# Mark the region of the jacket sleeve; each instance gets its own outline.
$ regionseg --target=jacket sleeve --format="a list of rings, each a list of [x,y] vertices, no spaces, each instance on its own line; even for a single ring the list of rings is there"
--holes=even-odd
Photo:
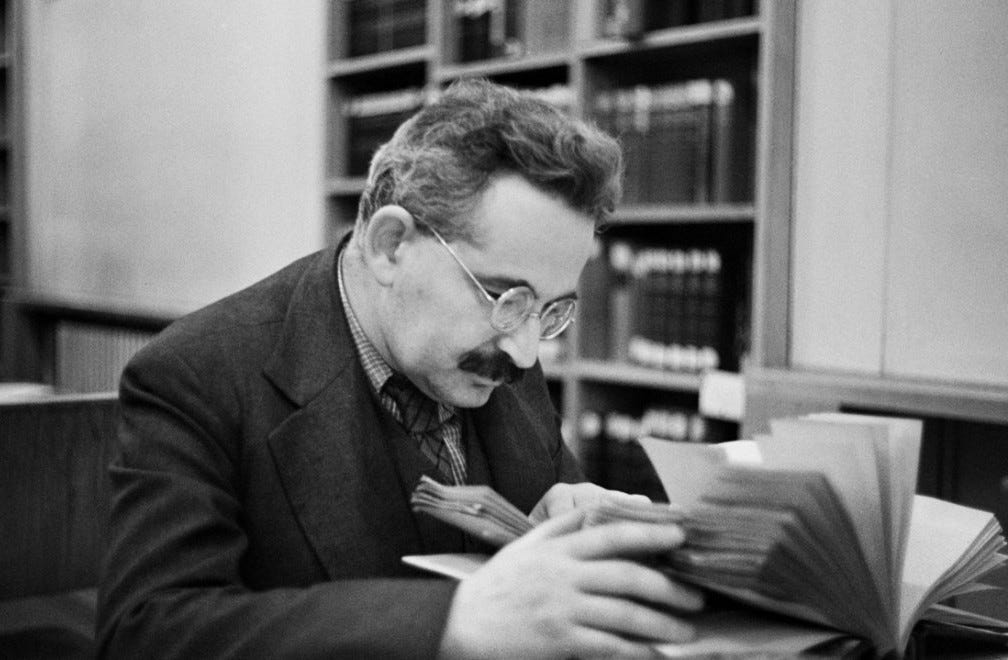
[[[205,386],[187,365],[167,352],[143,350],[125,371],[120,386],[121,416],[118,453],[109,469],[113,495],[102,583],[99,590],[97,629],[100,657],[245,658],[310,657],[433,657],[437,651],[455,584],[445,580],[387,578],[325,582],[258,591],[244,584],[239,566],[247,544],[238,477],[241,454],[236,421],[220,411],[237,409],[238,394],[222,389],[231,385]]]

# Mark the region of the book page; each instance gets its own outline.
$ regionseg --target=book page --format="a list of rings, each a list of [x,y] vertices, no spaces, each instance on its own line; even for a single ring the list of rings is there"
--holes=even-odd
[[[897,533],[885,525],[892,519],[887,510],[889,502],[881,499],[879,474],[875,450],[878,427],[856,424],[837,424],[807,419],[780,419],[771,421],[772,436],[762,441],[760,446],[765,466],[784,469],[818,470],[825,475],[843,503],[856,530],[863,554],[871,570],[871,577],[882,600],[895,635],[899,592],[896,572],[891,571],[891,561]]]
[[[883,426],[887,432],[881,436],[876,436],[875,449],[879,471],[882,497],[889,502],[888,511],[890,517],[889,528],[897,531],[891,565],[892,575],[901,575],[905,552],[913,499],[916,488],[919,465],[923,422],[918,419],[839,413],[820,413],[805,416],[810,419],[840,423],[870,424]]]
[[[490,559],[489,555],[474,553],[449,553],[447,554],[417,555],[405,555],[401,559],[405,564],[453,579],[460,580],[476,571]]]
[[[670,502],[687,508],[698,503],[701,496],[718,478],[722,467],[731,464],[756,464],[760,462],[758,446],[752,441],[741,440],[711,445],[677,442],[651,437],[644,437],[639,440],[656,472]]]
[[[934,596],[948,581],[967,581],[978,578],[979,574],[964,575],[955,568],[963,563],[964,558],[971,558],[981,546],[981,552],[994,556],[1003,544],[1003,540],[997,540],[992,544],[987,543],[997,532],[996,520],[993,514],[918,494],[914,499],[905,563],[903,569],[900,626],[905,641],[913,624],[934,601]]]
[[[693,641],[675,644],[662,644],[655,647],[660,656],[666,658],[753,657],[795,657],[823,643],[846,636],[835,630],[775,617],[766,616],[751,610],[733,610],[707,613],[687,619],[698,633]]]

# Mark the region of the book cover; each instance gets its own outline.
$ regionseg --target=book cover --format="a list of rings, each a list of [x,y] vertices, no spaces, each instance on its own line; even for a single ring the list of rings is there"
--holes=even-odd
[[[674,577],[753,608],[781,616],[798,631],[832,631],[832,635],[868,641],[877,656],[904,653],[915,625],[925,621],[932,632],[1008,641],[1008,623],[946,605],[950,598],[988,588],[981,578],[1005,564],[1003,532],[994,514],[914,493],[922,426],[919,420],[828,413],[773,421],[770,435],[713,445],[691,444],[646,437],[640,440],[672,504],[600,505],[587,512],[585,525],[617,519],[679,524],[686,533],[686,543],[660,560],[660,567]],[[464,491],[425,482],[418,485],[413,506],[498,545],[507,543],[531,528],[530,521],[489,489]],[[701,641],[708,632],[702,617],[697,625]],[[723,629],[732,644],[741,642]],[[743,626],[738,635],[752,632]]]

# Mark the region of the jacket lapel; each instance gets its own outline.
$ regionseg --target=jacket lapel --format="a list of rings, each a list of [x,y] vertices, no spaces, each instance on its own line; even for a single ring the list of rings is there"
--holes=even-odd
[[[548,430],[510,386],[501,386],[494,391],[486,405],[474,411],[474,423],[484,451],[492,480],[491,485],[504,497],[525,513],[529,513],[541,497],[557,480],[556,470],[548,448],[555,441]]]
[[[320,252],[306,270],[291,297],[281,336],[264,373],[298,409],[271,432],[268,443],[293,511],[330,578],[406,572],[400,561],[401,555],[422,552],[437,535],[419,527],[409,507],[410,480],[427,471],[413,460],[418,453],[396,445],[357,356],[340,299],[335,270],[337,247]],[[550,432],[509,385],[496,389],[485,406],[472,411],[473,425],[483,452],[474,465],[474,483],[487,482],[527,514],[558,477],[548,448],[554,441]]]
[[[264,371],[267,377],[299,408],[272,431],[268,441],[290,504],[315,552],[331,578],[405,571],[399,558],[420,548],[420,538],[397,477],[397,468],[383,438],[377,405],[356,354],[339,296],[335,271],[335,249],[324,250],[307,270],[292,296],[280,340]]]

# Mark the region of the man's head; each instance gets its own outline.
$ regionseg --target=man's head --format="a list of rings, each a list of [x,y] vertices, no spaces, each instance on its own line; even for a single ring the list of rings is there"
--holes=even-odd
[[[535,363],[540,335],[569,305],[563,301],[573,295],[579,275],[594,246],[594,227],[611,213],[619,196],[621,167],[619,147],[610,137],[526,94],[484,82],[455,84],[437,101],[403,124],[373,158],[357,221],[352,252],[360,252],[371,299],[366,301],[365,328],[387,361],[435,399],[462,407],[483,405],[494,387]],[[492,299],[515,287],[527,287],[533,294],[530,317],[512,327],[501,324]]]

